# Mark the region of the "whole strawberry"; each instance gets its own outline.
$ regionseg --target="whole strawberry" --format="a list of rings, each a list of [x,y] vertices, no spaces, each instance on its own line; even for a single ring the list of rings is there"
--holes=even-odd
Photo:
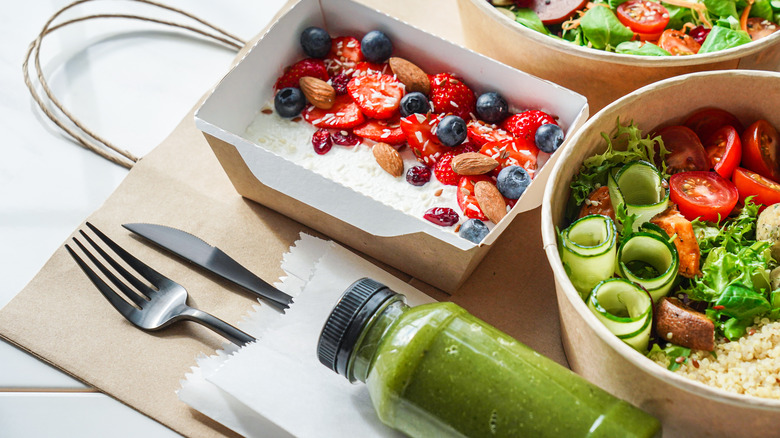
[[[430,98],[435,113],[451,113],[459,116],[467,121],[472,119],[472,114],[476,114],[476,98],[472,90],[460,80],[449,73],[439,73],[430,78],[431,87]]]
[[[454,156],[451,152],[443,154],[434,166],[434,172],[438,181],[446,185],[457,185],[460,177],[452,168],[452,160]]]
[[[277,90],[289,87],[299,87],[299,82],[300,78],[307,76],[315,77],[324,81],[328,81],[329,77],[327,70],[323,61],[319,59],[309,58],[305,58],[289,67],[277,80],[274,87]]]
[[[528,110],[523,112],[513,115],[503,121],[501,127],[515,136],[533,142],[535,137],[536,130],[543,124],[558,124],[551,115],[539,110]]]

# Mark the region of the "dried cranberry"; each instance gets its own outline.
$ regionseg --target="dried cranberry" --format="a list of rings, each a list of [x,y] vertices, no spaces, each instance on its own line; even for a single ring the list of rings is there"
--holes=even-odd
[[[459,215],[453,209],[444,207],[435,207],[426,211],[423,217],[427,220],[435,224],[443,226],[451,226],[455,224],[459,221]]]
[[[690,30],[689,34],[698,44],[703,44],[711,30],[710,28],[706,28],[700,25]]]
[[[331,78],[331,84],[335,91],[337,95],[342,95],[347,93],[347,85],[351,78],[342,72]]]
[[[416,186],[421,186],[425,184],[430,181],[432,174],[431,169],[426,166],[421,166],[417,165],[409,168],[406,175],[406,181],[410,184]]]
[[[359,144],[362,142],[362,138],[350,131],[341,130],[336,132],[331,135],[333,143],[344,146],[354,146]]]
[[[332,142],[331,135],[329,131],[321,128],[313,134],[312,138],[312,142],[314,150],[317,154],[322,155],[326,154],[332,147]]]

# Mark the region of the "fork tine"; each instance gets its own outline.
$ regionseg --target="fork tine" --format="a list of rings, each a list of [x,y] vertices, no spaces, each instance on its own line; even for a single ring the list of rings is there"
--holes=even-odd
[[[121,290],[124,295],[140,307],[146,302],[146,299],[131,289],[123,282],[91,253],[81,242],[74,237],[73,240],[81,249],[93,263],[94,265],[98,267],[113,284]],[[123,276],[126,278],[132,278],[136,281],[130,273],[120,266],[101,248],[97,246],[93,240],[82,232],[83,237],[88,241],[93,248],[99,252],[103,259],[109,262],[113,267],[119,271],[124,271]],[[149,287],[139,282],[144,289],[149,289]]]
[[[65,247],[73,258],[88,277],[101,293],[110,303],[114,307],[123,315],[127,317],[135,311],[137,310],[125,301],[104,282],[73,250],[70,246],[66,244]],[[80,242],[76,241],[82,249],[84,249]],[[85,251],[86,254],[90,255],[89,251]]]
[[[85,223],[97,236],[129,265],[151,283],[159,288],[164,283],[170,280],[132,255],[117,244],[102,232],[89,222]],[[129,281],[133,282],[134,286],[139,287],[130,278],[126,277]],[[138,280],[131,275],[136,282]]]

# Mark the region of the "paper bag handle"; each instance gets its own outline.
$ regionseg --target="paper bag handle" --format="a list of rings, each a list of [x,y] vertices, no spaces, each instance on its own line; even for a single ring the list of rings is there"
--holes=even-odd
[[[77,0],[62,8],[51,16],[35,40],[30,44],[23,65],[24,80],[33,98],[43,113],[56,125],[80,145],[108,160],[129,169],[140,159],[136,156],[101,137],[89,129],[63,106],[50,89],[44,76],[40,64],[40,47],[45,36],[63,27],[84,21],[101,18],[118,18],[140,20],[178,28],[196,33],[219,42],[238,51],[245,45],[245,41],[187,12],[149,0],[124,0],[145,4],[170,11],[192,20],[214,31],[214,33],[190,25],[133,14],[101,14],[87,15],[67,20],[57,24],[52,23],[65,11],[81,4],[96,0]],[[35,77],[44,93],[40,95],[30,76],[30,69],[34,70]],[[33,61],[32,67],[29,66],[31,57]]]

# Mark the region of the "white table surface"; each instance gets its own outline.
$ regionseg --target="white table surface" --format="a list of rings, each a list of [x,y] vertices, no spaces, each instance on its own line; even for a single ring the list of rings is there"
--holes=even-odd
[[[37,109],[23,81],[22,65],[27,48],[52,14],[71,2],[67,0],[6,1],[0,21],[0,151],[0,307],[4,306],[28,283],[75,228],[108,197],[127,174],[127,170],[85,150],[61,134]],[[165,138],[208,88],[226,72],[236,53],[160,26],[119,19],[103,19],[83,22],[54,33],[43,41],[41,64],[52,89],[66,107],[95,132],[141,157]],[[99,393],[12,346],[0,340],[0,436],[7,437],[166,437],[179,435],[108,396]],[[259,32],[286,1],[282,0],[160,0],[169,5],[186,10],[247,41]],[[98,1],[80,5],[65,18],[96,13],[119,12],[144,12],[147,16],[173,18],[159,10],[127,1]]]

